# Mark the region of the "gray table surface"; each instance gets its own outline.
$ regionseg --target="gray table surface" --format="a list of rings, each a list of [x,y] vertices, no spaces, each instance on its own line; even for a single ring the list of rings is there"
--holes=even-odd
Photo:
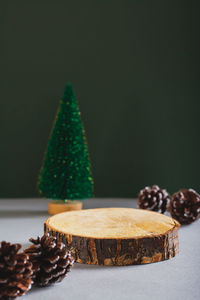
[[[180,253],[174,258],[170,260],[162,262],[144,265],[116,267],[86,265],[80,264],[75,264],[72,270],[67,277],[59,284],[46,288],[33,288],[27,295],[20,298],[30,300],[46,299],[51,300],[55,299],[96,300],[102,299],[107,300],[113,299],[114,300],[138,300],[153,299],[189,300],[200,299],[200,220],[188,226],[182,226],[179,231]],[[12,242],[19,242],[26,248],[29,244],[28,239],[43,234],[43,222],[48,217],[47,210],[47,200],[41,199],[0,199],[0,240],[6,240]],[[136,201],[132,199],[107,199],[92,199],[84,201],[84,208],[111,207],[136,207]]]

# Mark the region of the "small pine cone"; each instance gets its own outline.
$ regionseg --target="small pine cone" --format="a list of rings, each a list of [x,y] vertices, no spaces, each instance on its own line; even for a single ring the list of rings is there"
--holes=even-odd
[[[29,260],[29,256],[24,253],[18,253],[19,249],[21,248],[21,244],[12,244],[5,241],[0,242],[0,299],[12,299],[25,294],[30,290],[32,283],[31,274],[32,276],[32,264]]]
[[[71,257],[71,253],[67,249],[65,245],[60,241],[58,241],[56,237],[51,236],[48,234],[44,234],[41,239],[40,236],[36,239],[31,238],[30,241],[34,244],[25,250],[25,253],[28,254],[33,265],[33,275],[32,277],[35,285],[40,286],[47,286],[60,281],[65,277],[70,270],[74,262],[74,261]]]
[[[152,211],[156,211],[160,213],[164,213],[168,208],[170,200],[170,197],[168,193],[165,189],[160,189],[159,186],[155,185],[151,186],[153,187],[146,187],[142,190],[140,192],[138,195],[138,204],[139,208],[144,209],[150,210]]]
[[[192,189],[182,189],[177,192],[173,194],[170,203],[170,210],[171,216],[182,224],[189,224],[193,222],[199,218],[200,216],[200,196],[197,192]]]

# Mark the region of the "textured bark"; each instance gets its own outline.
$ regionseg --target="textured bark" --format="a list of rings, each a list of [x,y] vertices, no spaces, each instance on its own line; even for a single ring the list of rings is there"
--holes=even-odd
[[[173,228],[164,234],[156,236],[131,239],[111,239],[107,238],[97,239],[93,238],[69,235],[53,230],[48,225],[45,221],[44,230],[47,234],[47,232],[61,240],[69,247],[76,262],[88,264],[107,265],[123,265],[142,264],[156,262],[168,259],[174,257],[178,252],[178,226],[176,223]]]

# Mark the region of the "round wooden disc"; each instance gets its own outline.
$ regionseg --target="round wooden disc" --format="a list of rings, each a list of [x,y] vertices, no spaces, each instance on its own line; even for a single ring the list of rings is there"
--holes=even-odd
[[[65,203],[62,201],[59,202],[57,201],[53,202],[49,202],[48,205],[48,213],[52,215],[54,215],[63,212],[75,210],[81,210],[82,208],[82,202],[78,201],[69,201]]]
[[[49,218],[45,222],[45,232],[55,235],[65,243],[66,243],[72,252],[72,254],[77,262],[92,264],[115,265],[119,265],[140,264],[161,261],[173,257],[178,251],[178,229],[180,225],[177,221],[164,215],[145,210],[126,208],[101,208],[99,209],[92,209],[62,213]]]

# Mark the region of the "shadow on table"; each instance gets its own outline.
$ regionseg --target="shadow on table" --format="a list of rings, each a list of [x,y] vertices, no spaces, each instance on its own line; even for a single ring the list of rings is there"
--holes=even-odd
[[[99,269],[118,269],[118,268],[122,269],[134,267],[138,267],[138,265],[134,265],[120,266],[113,266],[97,265],[83,264],[79,263],[75,263],[73,267],[73,269],[82,270],[87,270],[85,269],[89,270],[96,269],[94,270]]]
[[[43,286],[40,287],[36,286],[32,286],[31,290],[29,292],[28,290],[28,295],[31,294],[35,294],[33,293],[37,294],[39,291],[39,293],[44,292],[51,289],[54,289],[55,285],[58,285],[58,287],[60,283],[55,283],[57,284],[51,284],[53,285],[43,287]],[[39,297],[38,299],[40,299]]]
[[[23,210],[24,211],[17,210],[13,211],[15,210],[4,210],[0,211],[0,218],[6,218],[13,217],[17,218],[26,217],[34,217],[43,216],[47,217],[49,216],[46,210],[35,211]]]

